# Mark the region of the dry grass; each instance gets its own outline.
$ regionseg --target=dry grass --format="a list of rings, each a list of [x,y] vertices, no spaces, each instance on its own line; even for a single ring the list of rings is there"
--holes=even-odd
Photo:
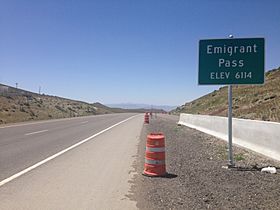
[[[98,104],[91,104],[83,102],[71,100],[53,96],[41,95],[29,93],[28,95],[14,95],[4,94],[0,95],[0,124],[26,121],[35,120],[41,120],[62,118],[92,115],[110,113],[114,112],[109,108],[104,106],[99,108]]]
[[[266,73],[266,80],[264,85],[247,85],[237,86],[233,87],[233,116],[238,118],[253,119],[269,121],[273,121],[280,122],[280,67]],[[227,99],[227,87],[223,87],[218,90],[177,108],[175,112],[179,112],[195,114],[202,114],[222,116],[227,116],[227,108],[228,104]]]

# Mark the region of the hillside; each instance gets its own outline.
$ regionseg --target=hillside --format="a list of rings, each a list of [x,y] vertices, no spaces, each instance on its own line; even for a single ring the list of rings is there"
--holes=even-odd
[[[280,66],[279,68],[266,72],[265,77],[265,85],[251,85],[233,86],[233,116],[239,118],[251,119],[280,122]],[[179,107],[174,111],[177,113],[203,114],[210,115],[223,116],[227,116],[228,100],[227,96],[228,92],[228,87],[222,87],[222,88],[186,104]]]
[[[92,104],[63,98],[55,96],[41,95],[27,91],[15,88],[0,84],[0,124],[19,122],[25,121],[36,120],[41,120],[62,118],[92,115],[112,113],[116,113],[114,110],[99,103]]]

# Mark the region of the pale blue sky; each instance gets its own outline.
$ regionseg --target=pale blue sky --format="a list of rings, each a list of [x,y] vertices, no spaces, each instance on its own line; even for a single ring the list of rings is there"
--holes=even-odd
[[[15,86],[16,81],[21,88],[37,92],[41,85],[43,93],[91,102],[112,103],[121,103],[130,102],[135,103],[181,105],[186,102],[201,96],[219,87],[216,86],[198,86],[198,43],[200,39],[227,38],[230,33],[238,38],[249,37],[264,37],[266,41],[266,71],[280,66],[280,1],[276,0],[177,0],[0,0],[0,83]]]

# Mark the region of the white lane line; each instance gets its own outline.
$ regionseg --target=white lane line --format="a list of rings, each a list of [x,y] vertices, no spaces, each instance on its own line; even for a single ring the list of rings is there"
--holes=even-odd
[[[26,136],[40,133],[47,132],[49,130],[40,130],[42,131],[38,131],[30,133],[25,134]]]
[[[64,118],[59,119],[47,120],[35,122],[25,123],[15,124],[4,126],[0,126],[0,129],[8,128],[13,127],[25,126],[38,124],[49,123],[63,121],[76,120],[86,118],[92,117],[97,115],[91,115],[89,116],[84,116],[80,117]]]
[[[17,124],[4,126],[0,127],[0,129],[15,127],[25,126],[32,125],[47,123],[57,122],[62,121],[66,121],[74,119],[79,119],[77,118],[62,118],[64,119],[59,119],[44,121],[35,122],[27,123]]]
[[[133,116],[128,118],[109,127],[87,138],[65,149],[43,160],[17,173],[1,181],[0,182],[0,187],[13,180],[21,176],[38,167],[46,163],[63,154],[70,150],[71,150],[92,139],[109,130],[131,119],[139,115],[135,115]]]
[[[84,124],[90,122],[88,121],[83,121],[85,122],[81,122],[78,124]]]

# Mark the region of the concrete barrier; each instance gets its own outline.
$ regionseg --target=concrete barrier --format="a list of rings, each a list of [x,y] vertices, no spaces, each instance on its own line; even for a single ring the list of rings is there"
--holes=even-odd
[[[280,160],[280,123],[253,120],[249,120],[233,118],[233,143],[249,149],[274,159]],[[178,124],[184,125],[201,131],[217,137],[224,140],[228,141],[228,117],[222,117],[203,115],[180,114],[180,118]]]

